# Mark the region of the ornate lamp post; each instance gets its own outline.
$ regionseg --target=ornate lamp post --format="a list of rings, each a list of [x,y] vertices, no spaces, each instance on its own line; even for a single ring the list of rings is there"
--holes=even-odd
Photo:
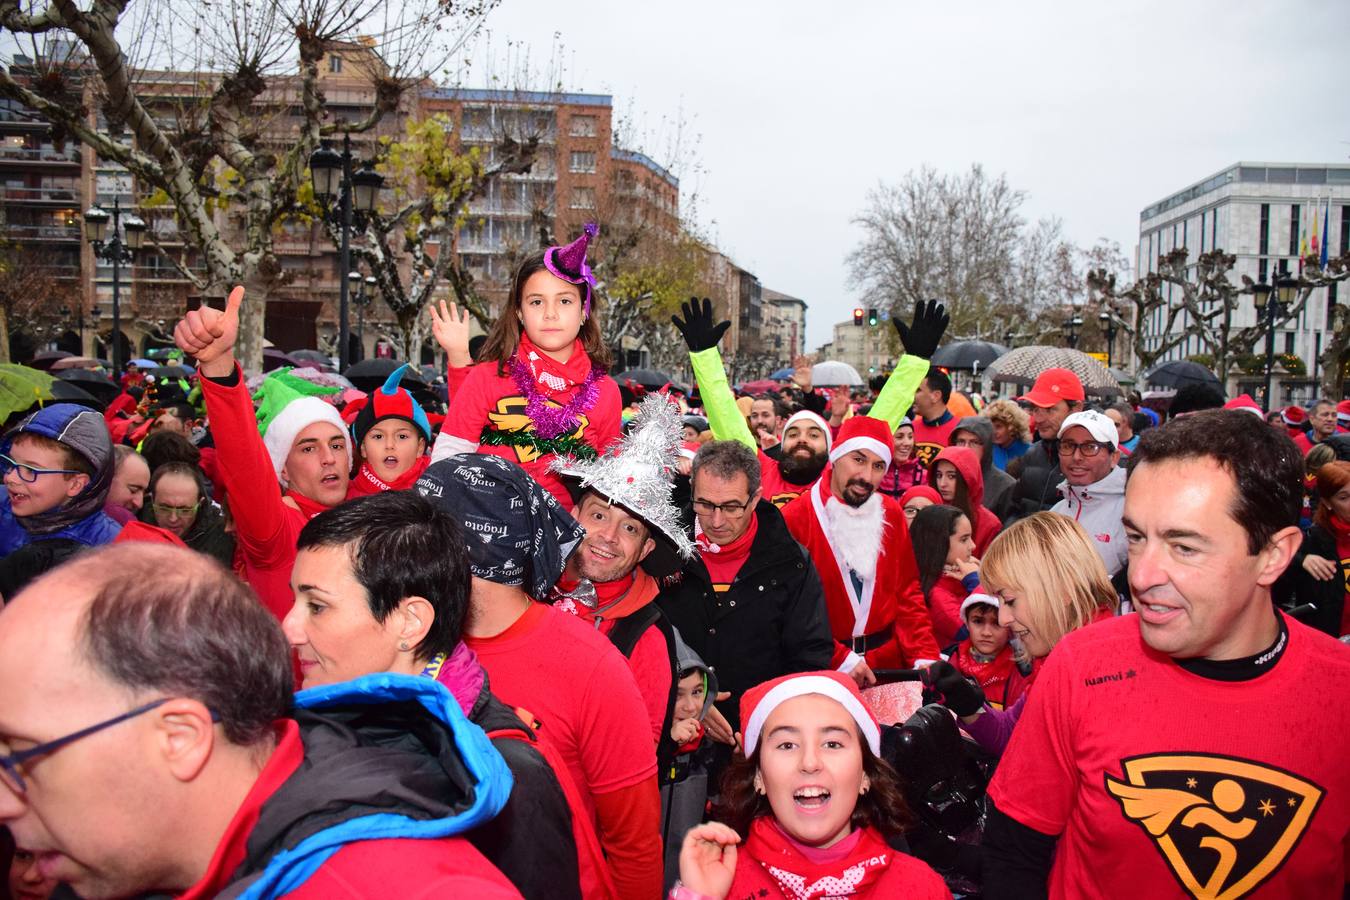
[[[1275,357],[1275,324],[1293,302],[1300,283],[1286,272],[1276,274],[1273,287],[1263,280],[1252,286],[1253,299],[1258,321],[1266,330],[1266,356],[1264,374],[1264,411],[1269,412],[1272,406],[1273,372]]]
[[[1109,369],[1113,364],[1113,347],[1115,338],[1118,332],[1118,327],[1113,311],[1102,311],[1098,316],[1107,344],[1107,365]]]
[[[1066,346],[1071,349],[1075,349],[1079,338],[1079,331],[1083,324],[1083,320],[1076,314],[1064,322],[1062,328]]]
[[[112,293],[112,311],[111,360],[115,378],[120,376],[123,366],[120,325],[120,266],[132,263],[133,252],[142,246],[147,225],[134,211],[122,212],[119,198],[115,197],[111,214],[96,205],[89,208],[84,214],[87,238],[97,258],[111,265],[113,270]]]
[[[383,178],[367,160],[359,170],[353,171],[350,136],[344,134],[342,154],[337,153],[326,140],[310,157],[311,174],[315,195],[329,217],[340,229],[340,271],[350,271],[350,239],[354,222],[364,227],[365,217],[373,213]],[[350,351],[349,306],[349,279],[339,279],[339,370],[344,371],[348,367]],[[336,210],[331,206],[336,199]]]
[[[357,309],[358,318],[357,335],[357,344],[361,348],[360,355],[364,359],[364,321],[365,311],[374,303],[377,280],[373,275],[362,278],[360,271],[353,271],[348,274],[348,278],[351,288],[357,289],[355,295],[351,298]]]

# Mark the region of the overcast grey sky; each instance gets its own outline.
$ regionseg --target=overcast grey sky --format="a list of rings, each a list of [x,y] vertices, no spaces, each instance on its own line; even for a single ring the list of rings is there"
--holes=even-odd
[[[808,349],[823,343],[854,304],[844,259],[860,238],[852,219],[872,186],[927,163],[950,172],[978,162],[1027,193],[1026,217],[1060,216],[1067,239],[1086,247],[1102,236],[1118,241],[1132,259],[1141,208],[1238,160],[1321,162],[1350,160],[1350,2],[1339,0],[1074,3],[1033,0],[957,4],[748,2],[744,0],[674,4],[505,0],[488,19],[494,53],[517,41],[542,68],[552,53],[565,62],[565,88],[614,95],[616,110],[639,112],[653,132],[682,112],[689,130],[700,134],[698,178],[699,216],[726,252],[770,287],[808,301]]]

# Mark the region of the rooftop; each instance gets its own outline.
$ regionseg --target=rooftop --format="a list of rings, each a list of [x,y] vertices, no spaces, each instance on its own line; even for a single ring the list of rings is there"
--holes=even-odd
[[[637,163],[644,166],[676,188],[679,188],[679,180],[674,175],[644,154],[636,151],[625,150],[614,146],[611,151],[611,157],[617,160]]]
[[[433,99],[454,100],[469,102],[510,103],[548,105],[570,105],[604,107],[612,107],[612,96],[594,94],[513,90],[456,88],[431,88],[423,91],[423,96]]]
[[[1152,218],[1231,183],[1295,184],[1307,185],[1311,188],[1321,185],[1350,185],[1350,165],[1319,163],[1244,162],[1240,161],[1144,209],[1140,215],[1141,222]]]

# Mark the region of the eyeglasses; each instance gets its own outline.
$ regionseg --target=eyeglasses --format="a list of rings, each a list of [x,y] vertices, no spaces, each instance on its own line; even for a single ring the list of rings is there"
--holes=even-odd
[[[744,514],[749,507],[749,501],[741,502],[731,501],[720,504],[716,504],[703,500],[694,500],[692,506],[697,513],[704,516],[711,516],[720,511],[729,518],[737,518]]]
[[[0,453],[0,478],[12,471],[17,471],[19,478],[26,483],[35,483],[39,476],[51,474],[83,474],[79,470],[46,468],[21,463],[6,455]]]
[[[170,699],[166,697],[156,700],[135,708],[127,712],[60,738],[37,745],[29,749],[13,753],[0,753],[0,780],[4,781],[6,787],[18,796],[26,795],[27,787],[19,768],[25,762],[48,754],[75,741],[159,707]]]
[[[1092,441],[1077,443],[1061,440],[1059,446],[1059,456],[1072,457],[1076,451],[1086,458],[1091,458],[1097,456],[1104,450],[1110,448],[1111,444]]]
[[[158,514],[183,518],[187,517],[195,513],[201,505],[201,500],[190,506],[173,506],[157,503],[152,503],[152,509]]]

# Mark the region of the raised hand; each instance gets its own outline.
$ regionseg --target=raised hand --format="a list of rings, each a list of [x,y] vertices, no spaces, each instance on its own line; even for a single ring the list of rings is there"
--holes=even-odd
[[[809,392],[812,388],[813,378],[812,373],[813,367],[810,357],[803,355],[799,355],[792,360],[794,367],[792,381],[801,390]]]
[[[730,320],[715,324],[712,301],[707,297],[701,301],[696,297],[692,297],[689,302],[682,304],[683,320],[674,315],[671,321],[681,333],[690,352],[698,352],[716,347],[722,336],[731,326]]]
[[[721,823],[710,822],[695,827],[686,833],[679,857],[680,881],[693,892],[720,899],[728,896],[734,877],[737,859],[737,846],[741,839],[733,829]]]
[[[461,312],[453,301],[447,305],[443,299],[439,304],[439,309],[433,304],[428,309],[432,323],[432,331],[438,343],[447,355],[447,362],[450,367],[460,368],[471,365],[473,361],[468,349],[470,325],[470,315],[467,308]]]
[[[944,305],[933,299],[916,302],[914,317],[910,325],[906,326],[900,318],[893,318],[892,322],[898,333],[906,354],[930,360],[937,348],[951,320]]]
[[[234,370],[234,357],[232,352],[237,339],[239,323],[239,311],[245,292],[244,286],[236,286],[230,293],[224,311],[204,305],[190,311],[174,328],[175,343],[185,353],[195,357],[203,374],[209,377],[220,377],[228,375]]]

